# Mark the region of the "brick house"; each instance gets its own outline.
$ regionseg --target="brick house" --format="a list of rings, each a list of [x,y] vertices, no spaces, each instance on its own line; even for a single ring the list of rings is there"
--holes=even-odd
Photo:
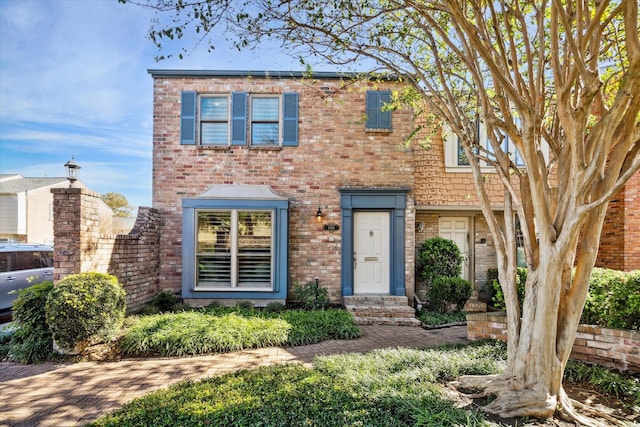
[[[400,84],[392,79],[357,81],[344,74],[218,71],[149,70],[154,82],[153,181],[153,205],[162,215],[160,254],[160,287],[177,291],[191,304],[205,305],[212,300],[235,301],[248,298],[258,305],[288,299],[295,284],[318,280],[334,301],[363,306],[397,305],[406,310],[420,290],[420,280],[416,280],[416,248],[426,239],[438,235],[455,240],[465,256],[463,276],[479,287],[484,284],[488,268],[495,267],[495,250],[473,188],[473,177],[453,137],[432,138],[429,147],[406,146],[404,142],[416,127],[413,112],[403,109],[389,111],[381,107]],[[502,203],[502,189],[498,179],[487,178],[494,207],[499,211]],[[369,310],[372,317],[389,315]]]

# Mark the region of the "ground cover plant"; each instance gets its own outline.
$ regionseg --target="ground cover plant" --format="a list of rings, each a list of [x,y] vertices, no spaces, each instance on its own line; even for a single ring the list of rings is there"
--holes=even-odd
[[[202,426],[213,425],[254,426],[416,426],[420,427],[473,426],[566,426],[560,420],[512,419],[488,418],[478,410],[477,403],[453,390],[448,383],[463,375],[483,375],[503,371],[506,361],[506,344],[494,341],[484,341],[465,346],[450,345],[424,350],[400,348],[375,350],[365,354],[356,353],[316,357],[311,368],[296,364],[274,366],[236,372],[192,382],[184,382],[135,400],[94,422],[90,426]],[[639,401],[640,389],[638,378],[581,362],[569,361],[565,381],[579,391],[583,385],[592,384],[587,393],[604,398],[616,398],[618,406],[627,406],[616,414],[632,423],[640,417]]]
[[[468,408],[459,408],[457,402],[448,397],[444,384],[463,374],[477,374],[496,373],[504,368],[505,346],[499,343],[486,342],[467,346],[451,346],[429,350],[395,349],[378,350],[365,354],[351,354],[317,357],[312,368],[296,364],[259,368],[254,370],[236,372],[199,381],[182,383],[133,401],[113,413],[94,422],[92,426],[176,426],[224,425],[245,426],[302,426],[306,425],[327,426],[476,426],[489,425],[480,414]]]
[[[343,310],[334,309],[305,311],[299,310],[272,311],[249,308],[234,308],[214,307],[209,309],[193,310],[174,313],[165,313],[132,318],[120,341],[120,353],[125,356],[176,356],[235,351],[248,348],[310,344],[329,339],[352,339],[361,336],[361,331],[350,314]]]

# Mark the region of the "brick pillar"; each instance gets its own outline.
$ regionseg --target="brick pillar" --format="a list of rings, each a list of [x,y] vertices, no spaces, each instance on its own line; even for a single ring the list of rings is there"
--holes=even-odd
[[[71,274],[92,271],[92,259],[97,249],[99,236],[99,224],[98,205],[100,198],[99,194],[83,188],[70,187],[68,188],[57,188],[51,189],[54,199],[53,205],[54,221],[54,283]]]

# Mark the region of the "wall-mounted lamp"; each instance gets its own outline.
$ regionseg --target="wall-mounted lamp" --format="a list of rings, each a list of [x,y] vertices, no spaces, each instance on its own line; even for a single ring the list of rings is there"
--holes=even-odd
[[[77,181],[80,167],[75,161],[73,156],[72,155],[72,159],[68,161],[67,162],[64,166],[66,170],[67,176],[67,178],[70,182],[70,187],[74,185],[75,181]]]
[[[315,215],[316,221],[319,223],[321,223],[323,219],[323,214],[320,207],[318,207],[317,213]]]

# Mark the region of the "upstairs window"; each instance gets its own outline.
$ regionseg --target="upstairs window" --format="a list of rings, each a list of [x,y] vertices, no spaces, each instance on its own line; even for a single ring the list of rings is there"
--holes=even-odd
[[[391,91],[387,90],[380,91],[366,91],[366,130],[376,130],[391,131],[392,127],[391,114],[391,110],[388,110],[385,106],[391,102]]]
[[[459,137],[449,128],[446,125],[443,129],[443,137],[445,156],[445,163],[447,172],[471,172],[470,163],[460,141]],[[517,167],[521,168],[525,167],[524,161],[521,155],[506,135],[501,146],[502,151],[506,152]],[[493,149],[487,136],[485,127],[480,123],[477,128],[477,138],[486,151],[489,158],[492,158]],[[481,166],[489,166],[483,163]]]
[[[278,97],[255,97],[251,99],[251,145],[261,146],[268,145],[278,145],[280,132],[280,101]]]
[[[215,146],[223,147],[232,146],[298,146],[298,94],[293,92],[275,96],[255,95],[244,92],[236,92],[229,94],[199,94],[195,92],[183,92],[181,99],[181,127],[180,136],[182,145]]]
[[[227,96],[204,96],[200,98],[200,141],[201,145],[213,145],[224,146],[228,145],[229,139],[229,101]]]

